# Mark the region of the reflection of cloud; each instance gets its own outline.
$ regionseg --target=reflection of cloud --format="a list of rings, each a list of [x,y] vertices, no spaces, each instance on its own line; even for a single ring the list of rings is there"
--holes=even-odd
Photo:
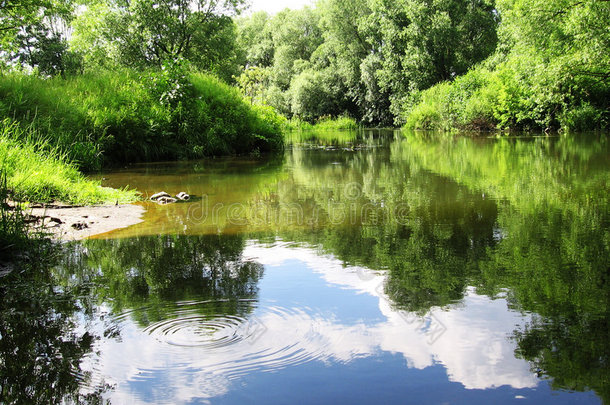
[[[261,303],[254,313],[258,323],[264,325],[264,332],[255,338],[236,340],[230,345],[211,348],[171,346],[154,335],[147,335],[131,321],[125,320],[121,327],[122,342],[106,341],[101,343],[101,357],[93,368],[102,376],[111,376],[118,387],[112,397],[119,403],[164,402],[181,403],[215,397],[227,393],[233,381],[252,372],[268,372],[311,361],[347,363],[357,358],[371,356],[382,351],[402,354],[408,367],[422,369],[438,362],[445,366],[450,380],[459,382],[469,389],[481,389],[506,385],[516,388],[533,387],[538,383],[526,361],[514,358],[515,343],[506,338],[517,325],[527,321],[522,316],[508,310],[505,299],[492,300],[469,289],[460,307],[445,311],[435,307],[423,318],[395,310],[381,288],[386,277],[381,273],[358,267],[344,267],[340,261],[328,256],[321,256],[313,249],[298,247],[249,245],[243,255],[268,266],[265,278],[273,277],[272,268],[288,261],[300,261],[324,279],[329,285],[378,298],[378,307],[385,319],[375,324],[360,322],[346,324],[332,315],[318,313],[304,303],[298,308],[284,307],[281,302]],[[430,345],[426,329],[430,317],[437,319],[446,327],[446,332]],[[151,393],[151,386],[164,387]],[[138,384],[147,381],[146,390]]]
[[[516,343],[507,339],[517,324],[524,324],[524,318],[518,314],[507,310],[506,301],[502,299],[494,300],[478,295],[469,288],[463,307],[449,312],[435,311],[436,315],[447,328],[447,333],[433,347],[434,355],[447,369],[450,380],[462,383],[468,389],[497,387],[503,385],[509,385],[515,388],[536,387],[537,378],[530,372],[528,363],[524,360],[515,358]]]
[[[433,308],[428,315],[440,321],[447,331],[430,345],[416,316],[392,309],[389,299],[383,292],[384,274],[355,266],[344,268],[341,262],[329,256],[321,256],[311,249],[276,246],[269,248],[254,245],[247,248],[245,254],[263,264],[277,266],[288,260],[300,260],[331,284],[380,297],[379,309],[388,320],[372,328],[376,345],[382,350],[402,354],[410,367],[421,369],[438,361],[446,367],[451,381],[461,382],[467,389],[482,389],[506,385],[516,388],[535,387],[538,379],[529,371],[528,362],[514,357],[515,344],[507,339],[517,324],[523,324],[525,320],[521,315],[507,309],[506,301],[502,299],[493,300],[476,294],[472,288],[468,290],[461,306],[450,311]]]

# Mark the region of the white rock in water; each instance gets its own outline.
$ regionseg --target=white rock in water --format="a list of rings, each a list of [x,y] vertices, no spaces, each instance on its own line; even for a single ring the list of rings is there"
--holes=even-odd
[[[163,197],[167,197],[172,198],[169,194],[163,191],[152,195],[150,198],[150,200],[155,201]]]
[[[157,203],[162,205],[167,204],[174,203],[178,200],[170,196],[166,197],[167,196],[161,196],[163,197],[159,197],[156,201]]]
[[[185,201],[190,199],[190,195],[184,192],[181,192],[177,194],[176,197],[177,198],[181,200]]]

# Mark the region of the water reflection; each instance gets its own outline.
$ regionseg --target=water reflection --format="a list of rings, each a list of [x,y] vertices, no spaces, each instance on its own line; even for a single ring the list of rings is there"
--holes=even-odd
[[[189,206],[151,208],[149,222],[112,234],[117,237],[156,232],[154,218],[163,210],[163,231],[185,233],[237,233],[265,241],[276,237],[317,247],[339,260],[334,265],[357,265],[360,276],[367,273],[368,285],[360,277],[352,289],[377,297],[385,322],[372,325],[327,323],[318,313],[303,313],[302,307],[269,309],[270,314],[252,312],[281,331],[282,319],[291,319],[292,325],[319,325],[360,345],[343,344],[328,352],[298,346],[298,353],[308,353],[310,357],[339,361],[372,355],[377,349],[402,354],[410,366],[423,368],[440,361],[446,368],[450,378],[468,388],[488,388],[507,384],[516,387],[533,387],[537,377],[550,378],[555,388],[575,390],[593,389],[603,398],[608,398],[608,296],[607,270],[609,266],[608,149],[605,140],[579,142],[573,138],[514,140],[430,139],[418,134],[381,136],[368,133],[323,141],[332,147],[319,148],[320,139],[306,140],[309,146],[288,150],[283,165],[263,166],[253,180],[226,170],[215,170],[213,178],[190,182],[211,205],[241,203],[241,210],[219,210],[199,221],[189,221]],[[446,349],[430,350],[430,329],[446,325]],[[270,258],[298,256],[296,249],[271,250],[255,255],[260,263],[270,264]],[[346,287],[350,272],[337,271],[333,285]],[[332,338],[303,327],[327,347],[335,347]],[[296,329],[286,342],[307,341]],[[530,365],[519,358],[530,361],[536,373],[524,372]],[[391,320],[398,317],[403,321],[402,327]],[[425,333],[413,325],[427,326]],[[368,270],[383,270],[383,276]]]
[[[102,336],[86,330],[82,327],[92,315],[77,299],[86,289],[86,285],[75,289],[59,289],[56,281],[44,266],[34,266],[19,262],[17,270],[0,278],[0,402],[6,404],[29,403],[34,404],[65,403],[97,403],[101,401],[101,394],[111,387],[102,379],[92,384],[91,375],[80,368],[80,362],[92,355],[94,342]],[[47,264],[55,259],[46,248],[38,252],[46,258]],[[81,385],[87,385],[91,388],[88,393],[81,393]],[[77,322],[77,314],[84,323]]]
[[[247,262],[264,264],[266,276],[258,285],[266,294],[255,302],[242,300],[239,295],[225,298],[234,300],[236,307],[247,307],[239,316],[224,308],[219,312],[206,312],[207,302],[182,301],[166,303],[172,309],[143,328],[140,312],[149,312],[146,307],[111,315],[120,328],[120,339],[104,339],[96,348],[101,354],[85,367],[99,379],[111,380],[116,386],[110,398],[118,402],[188,402],[225,395],[245,376],[255,373],[277,371],[311,362],[346,364],[363,358],[376,356],[382,351],[401,355],[407,368],[422,369],[441,364],[445,367],[450,381],[459,382],[465,389],[483,389],[508,385],[517,389],[532,388],[538,386],[538,379],[530,370],[528,362],[515,357],[516,343],[507,338],[515,327],[526,324],[530,318],[510,309],[505,299],[492,300],[467,287],[464,299],[450,308],[432,307],[423,315],[396,309],[384,290],[386,274],[361,267],[346,266],[334,257],[321,255],[315,249],[277,244],[272,245],[248,244],[242,253]],[[349,308],[364,295],[371,296],[377,307],[376,316],[366,318]],[[291,284],[317,284],[316,292],[294,293],[292,287],[286,284],[287,275]],[[143,390],[139,381],[164,387],[153,393]],[[320,296],[325,297],[325,306],[319,302]],[[349,293],[336,295],[338,289]]]
[[[494,300],[476,293],[473,288],[467,288],[464,298],[448,308],[431,307],[424,313],[415,313],[397,309],[391,298],[385,293],[386,273],[355,266],[345,267],[342,262],[331,256],[321,256],[315,250],[304,248],[290,248],[275,246],[270,249],[254,245],[248,248],[245,253],[262,260],[267,257],[266,266],[281,267],[294,260],[300,261],[334,288],[350,289],[355,294],[367,294],[375,298],[382,317],[380,322],[369,324],[360,320],[353,325],[310,319],[308,324],[318,326],[316,331],[321,337],[329,356],[341,361],[350,361],[359,356],[372,355],[379,350],[402,354],[409,368],[423,369],[439,362],[446,367],[450,380],[458,382],[468,389],[481,389],[509,385],[514,388],[536,387],[537,380],[530,371],[528,363],[514,357],[515,344],[506,338],[516,326],[525,324],[529,317],[508,309],[506,300],[501,298]],[[275,333],[281,334],[281,329]]]
[[[85,288],[78,301],[83,313],[102,315],[88,318],[90,334],[102,337],[91,344],[97,355],[76,352],[81,374],[91,378],[80,385],[88,393],[107,383],[115,387],[107,396],[117,403],[244,402],[279,402],[311,394],[311,384],[300,382],[320,378],[335,391],[320,400],[351,394],[354,402],[395,402],[407,396],[421,402],[465,401],[506,402],[523,397],[532,401],[585,401],[610,400],[608,377],[610,232],[608,144],[603,140],[580,142],[572,138],[515,140],[430,139],[422,135],[366,133],[301,139],[307,146],[289,148],[282,160],[223,159],[201,162],[140,166],[105,175],[111,184],[136,186],[145,193],[186,191],[199,197],[192,202],[161,207],[150,204],[145,223],[73,245],[53,275],[63,289]],[[412,381],[420,381],[419,387],[435,386],[417,396]],[[268,399],[271,386],[276,400]]]
[[[95,240],[73,245],[67,261],[57,272],[77,285],[87,282],[96,285],[95,295],[99,303],[109,302],[113,311],[119,313],[135,308],[139,310],[130,314],[143,327],[183,312],[196,312],[203,316],[218,314],[242,316],[248,313],[251,301],[257,297],[259,279],[263,276],[263,269],[260,264],[242,259],[245,240],[243,236],[224,236],[212,235],[193,237],[178,235],[160,235],[162,236],[109,240]]]

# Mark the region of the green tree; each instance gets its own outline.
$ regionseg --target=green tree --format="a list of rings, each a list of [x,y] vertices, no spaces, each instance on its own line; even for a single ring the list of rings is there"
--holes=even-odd
[[[38,69],[41,74],[48,75],[65,74],[79,69],[79,56],[69,51],[67,40],[70,31],[69,26],[74,10],[74,3],[70,0],[50,0],[46,1],[3,2],[0,6],[0,56],[6,65],[19,65]]]
[[[23,28],[16,37],[16,43],[18,48],[17,55],[17,59],[23,64],[37,69],[41,74],[50,76],[59,75],[64,76],[68,73],[75,73],[79,71],[81,67],[81,59],[79,55],[69,50],[69,45],[66,39],[67,28],[64,22],[57,18],[55,24],[51,24],[43,21],[37,23]],[[63,29],[59,31],[56,27],[57,24],[62,25]]]
[[[13,41],[19,32],[23,27],[34,23],[40,20],[40,15],[45,13],[48,10],[52,9],[53,5],[52,1],[48,0],[5,0],[0,3],[0,49],[5,52],[13,50]]]
[[[305,99],[314,95],[306,95],[307,90],[320,90],[324,87],[323,83],[316,83],[312,87],[307,79],[308,75],[314,70],[316,75],[320,69],[313,69],[312,56],[323,43],[322,32],[319,25],[319,12],[315,9],[307,7],[300,10],[291,10],[287,9],[271,17],[264,13],[256,13],[249,17],[238,20],[239,43],[245,58],[244,63],[247,75],[259,71],[261,77],[265,76],[265,83],[266,87],[259,98],[261,102],[270,104],[279,111],[287,115],[294,115],[293,104],[302,107],[310,105]],[[315,112],[311,112],[300,109],[299,116],[303,113],[309,117],[319,116],[320,108]],[[291,87],[295,81],[299,89],[295,91],[298,101],[294,102]],[[334,92],[325,94],[336,98],[340,93]],[[301,75],[301,79],[296,79]]]
[[[506,64],[514,71],[513,78],[517,83],[530,90],[523,96],[531,110],[528,118],[543,128],[563,126],[590,129],[595,126],[606,125],[610,119],[608,109],[608,98],[610,94],[610,56],[607,51],[610,47],[610,2],[602,0],[572,1],[564,0],[540,1],[536,0],[500,0],[497,5],[504,19],[500,32],[503,42],[503,48],[507,50]],[[511,115],[518,115],[521,111],[514,111]]]
[[[275,45],[273,41],[271,18],[265,11],[260,11],[252,14],[251,16],[242,18],[237,20],[238,33],[237,42],[243,54],[242,64],[246,67],[254,67],[263,68],[272,66],[275,52]]]
[[[290,89],[288,93],[291,101],[291,113],[298,117],[310,121],[325,115],[337,116],[345,111],[342,105],[344,98],[340,96],[347,91],[342,78],[331,69],[327,69],[319,71],[308,69],[292,79]]]
[[[497,52],[452,85],[439,85],[422,94],[417,105],[405,105],[408,126],[423,127],[436,120],[435,127],[463,127],[529,129],[545,129],[590,130],[606,128],[610,125],[610,110],[607,105],[610,94],[610,56],[607,50],[610,46],[610,2],[603,0],[571,1],[565,0],[543,1],[533,0],[498,0],[497,11],[503,20],[499,28],[499,44]]]
[[[289,90],[291,79],[310,67],[308,62],[314,52],[322,43],[322,35],[318,25],[319,17],[316,10],[306,7],[301,10],[286,10],[277,14],[269,23],[273,27],[272,36],[275,45],[274,62],[271,74],[273,82],[283,90]]]
[[[73,44],[74,48],[83,53],[90,65],[108,65],[108,56],[116,63],[138,68],[147,67],[161,67],[164,62],[184,57],[199,69],[215,73],[227,81],[237,72],[238,55],[236,45],[236,28],[230,16],[239,12],[244,2],[243,0],[227,0],[223,1],[207,0],[190,1],[186,0],[137,0],[130,2],[108,0],[88,7],[75,21]]]
[[[398,116],[403,105],[411,92],[425,89],[441,81],[453,80],[456,76],[466,73],[469,68],[488,57],[495,49],[497,41],[496,31],[499,20],[493,1],[439,0],[401,0],[394,2],[383,0],[370,0],[373,17],[380,28],[383,41],[382,51],[383,57],[382,68],[378,71],[381,88],[391,93],[393,115]]]
[[[345,84],[346,89],[342,95],[344,104],[352,103],[354,107],[350,108],[348,112],[367,124],[391,124],[391,117],[389,111],[389,94],[381,90],[376,72],[381,66],[382,56],[380,52],[382,43],[379,30],[372,22],[370,17],[371,11],[366,0],[360,0],[349,2],[344,2],[336,0],[327,0],[318,2],[318,8],[321,15],[320,25],[324,36],[324,45],[316,55],[317,65],[331,70],[337,74]]]

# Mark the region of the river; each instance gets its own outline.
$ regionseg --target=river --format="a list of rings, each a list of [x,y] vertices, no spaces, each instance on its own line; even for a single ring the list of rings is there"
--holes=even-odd
[[[190,201],[161,206],[147,201],[143,223],[66,245],[43,284],[53,298],[42,300],[32,315],[5,317],[3,330],[22,330],[13,342],[23,353],[6,361],[38,362],[42,355],[50,358],[33,379],[47,379],[47,384],[16,382],[6,378],[3,384],[25,384],[32,398],[67,399],[96,402],[103,399],[119,404],[350,403],[354,404],[407,403],[469,404],[476,403],[600,403],[609,401],[610,212],[609,208],[610,148],[604,137],[517,137],[493,138],[449,137],[379,130],[349,132],[294,133],[283,155],[131,165],[102,174],[106,186],[137,188],[142,194],[188,192]],[[30,300],[13,298],[18,309]]]

